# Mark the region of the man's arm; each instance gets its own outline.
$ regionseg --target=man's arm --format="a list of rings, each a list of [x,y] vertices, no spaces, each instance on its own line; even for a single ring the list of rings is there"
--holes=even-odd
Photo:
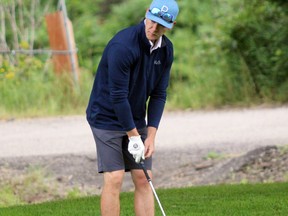
[[[131,130],[126,132],[127,136],[130,137],[135,136],[139,136],[139,134],[136,128],[135,128]]]
[[[148,126],[158,128],[164,109],[166,101],[167,94],[167,90],[169,83],[170,77],[170,73],[173,61],[173,48],[172,45],[168,51],[167,61],[164,65],[162,75],[160,79],[152,92],[150,96],[148,107],[148,114],[147,112],[148,118],[147,117],[148,122]]]
[[[108,58],[109,64],[108,71],[109,75],[109,79],[110,99],[113,105],[114,110],[118,120],[125,130],[128,131],[133,130],[135,126],[131,109],[128,99],[129,90],[130,72],[131,65],[133,62],[133,58],[131,54],[127,48],[120,44],[114,43],[113,46],[109,48]]]
[[[148,127],[148,132],[147,137],[144,143],[145,147],[145,158],[147,158],[151,157],[155,150],[155,141],[157,130],[157,128],[153,127]]]

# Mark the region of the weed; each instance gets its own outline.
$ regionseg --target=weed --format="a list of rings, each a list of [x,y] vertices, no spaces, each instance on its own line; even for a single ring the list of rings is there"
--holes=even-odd
[[[36,203],[63,198],[74,198],[86,195],[82,192],[76,187],[71,190],[63,189],[64,185],[60,183],[54,178],[47,173],[44,168],[35,166],[36,167],[30,167],[24,172],[15,176],[15,177],[7,179],[1,179],[0,184],[0,207],[23,204],[32,203]]]
[[[203,158],[206,160],[215,160],[219,159],[219,160],[224,158],[224,155],[220,153],[213,151],[212,151],[208,152],[208,154]]]
[[[84,113],[87,105],[92,85],[92,74],[82,71],[78,86],[76,88],[71,75],[67,73],[60,75],[55,75],[52,70],[42,71],[45,69],[39,67],[45,67],[41,64],[37,68],[31,67],[30,69],[24,68],[20,71],[15,72],[15,77],[0,79],[0,96],[1,100],[0,109],[0,118],[25,117],[31,117],[57,115],[64,115]]]
[[[288,145],[283,145],[285,146],[279,146],[278,148],[280,152],[281,155],[288,153]]]
[[[244,178],[241,180],[241,184],[248,184],[249,183],[248,179]]]
[[[283,176],[284,181],[288,182],[288,173],[284,174],[284,178]]]

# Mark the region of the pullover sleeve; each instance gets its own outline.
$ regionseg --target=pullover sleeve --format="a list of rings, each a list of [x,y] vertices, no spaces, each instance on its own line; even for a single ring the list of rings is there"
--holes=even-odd
[[[131,109],[128,99],[129,90],[130,70],[131,66],[133,63],[133,56],[131,52],[127,48],[120,44],[113,44],[112,43],[108,52],[108,65],[109,81],[110,99],[113,105],[114,110],[116,115],[124,130],[127,131],[132,130],[135,126]]]
[[[156,87],[150,96],[150,98],[148,106],[148,126],[152,126],[153,127],[158,128],[164,109],[166,101],[167,93],[167,89],[169,82],[170,76],[170,72],[173,60],[173,55],[168,57],[168,61],[165,66],[163,70],[163,74]]]

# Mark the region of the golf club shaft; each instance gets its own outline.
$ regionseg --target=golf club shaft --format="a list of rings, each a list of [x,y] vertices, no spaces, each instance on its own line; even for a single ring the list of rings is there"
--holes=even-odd
[[[149,183],[153,193],[157,201],[163,216],[167,216],[166,215],[159,199],[152,183],[152,181],[147,171],[143,161],[140,163],[147,179],[148,183]]]
[[[154,195],[156,199],[161,210],[163,216],[167,216],[166,215],[162,206],[156,192],[153,185],[151,180],[150,179],[149,183],[153,192]]]

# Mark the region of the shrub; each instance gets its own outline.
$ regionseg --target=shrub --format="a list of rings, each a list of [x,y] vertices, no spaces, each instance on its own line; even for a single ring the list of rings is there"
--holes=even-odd
[[[227,57],[231,66],[231,71],[240,77],[245,71],[248,75],[241,83],[248,81],[254,89],[254,93],[264,102],[278,101],[281,102],[287,102],[288,100],[287,90],[288,86],[288,78],[287,74],[288,68],[288,45],[287,41],[288,33],[288,29],[283,27],[288,25],[288,20],[287,13],[285,13],[285,7],[275,3],[265,0],[254,0],[245,2],[243,11],[236,16],[232,23],[232,27],[230,30],[230,34],[231,38],[229,50]],[[246,71],[242,68],[246,66]]]

